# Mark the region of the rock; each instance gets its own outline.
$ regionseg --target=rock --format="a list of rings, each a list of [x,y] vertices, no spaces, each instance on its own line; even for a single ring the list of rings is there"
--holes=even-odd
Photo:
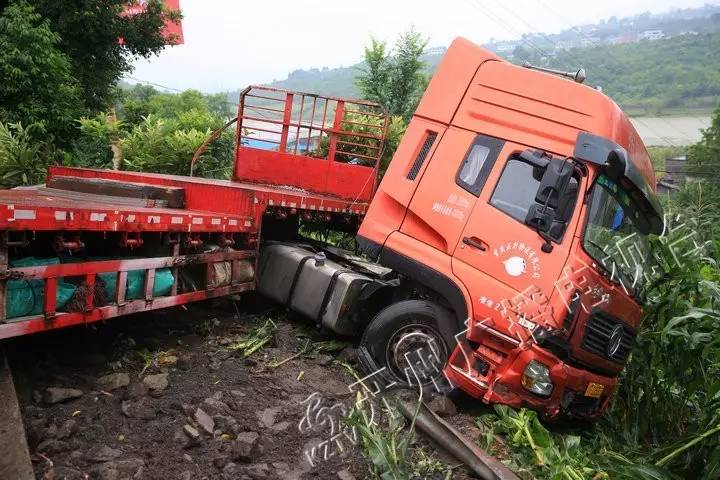
[[[177,366],[180,370],[187,371],[191,369],[192,367],[192,356],[188,355],[183,355],[178,358],[177,362]]]
[[[291,423],[287,421],[283,421],[273,425],[272,430],[276,432],[283,432],[287,430],[291,425]]]
[[[227,465],[230,463],[230,456],[228,455],[220,455],[213,458],[213,464],[216,468],[221,469],[222,469]]]
[[[195,442],[199,442],[200,438],[200,434],[198,430],[190,425],[185,424],[183,428],[183,431],[188,438],[192,441]]]
[[[205,411],[198,407],[194,414],[194,418],[200,427],[208,433],[212,435],[215,428],[215,423],[212,417],[209,416]]]
[[[178,476],[179,480],[193,480],[194,477],[193,476],[192,472],[188,471],[184,471]]]
[[[455,404],[447,396],[439,395],[435,397],[428,403],[428,407],[440,417],[453,416],[457,414],[457,410]]]
[[[64,466],[56,466],[54,469],[54,480],[84,480],[85,477],[81,471],[76,469]]]
[[[236,439],[232,444],[231,448],[232,460],[248,463],[252,461],[256,456],[260,455],[262,451],[262,447],[260,443],[260,437],[258,433],[254,432],[243,432],[238,435]]]
[[[97,382],[98,388],[104,391],[110,392],[123,387],[127,387],[130,383],[130,376],[126,373],[113,373],[99,378]]]
[[[175,433],[173,439],[176,443],[177,443],[183,448],[187,448],[190,446],[191,442],[187,435],[185,434],[183,429],[178,429]]]
[[[239,431],[239,426],[238,421],[234,418],[229,416],[223,415],[215,415],[213,418],[216,426],[224,433],[230,433],[236,435]]]
[[[230,411],[229,407],[226,403],[222,401],[222,392],[217,392],[213,396],[206,398],[203,402],[203,408],[208,412],[213,415],[220,414],[226,414]]]
[[[270,472],[270,469],[267,463],[260,463],[254,464],[248,466],[244,468],[244,473],[249,476],[253,479],[260,480],[267,479]]]
[[[246,395],[243,391],[239,390],[232,390],[230,393],[234,398],[239,399],[240,399],[246,396]]]
[[[355,477],[346,469],[344,469],[337,472],[337,475],[340,480],[355,480]]]
[[[230,462],[225,465],[222,470],[224,478],[230,480],[238,480],[243,473],[243,469],[240,465]]]
[[[26,433],[30,444],[37,444],[46,439],[50,438],[49,434],[49,429],[47,428],[48,420],[47,418],[41,418],[37,419],[32,419],[29,421],[27,423]]]
[[[92,467],[89,472],[92,479],[103,480],[115,480],[135,478],[141,478],[144,467],[144,461],[140,459],[127,459],[129,460],[114,461],[106,462]]]
[[[160,373],[162,374],[149,375],[144,378],[143,383],[148,387],[150,395],[156,395],[161,393],[169,386],[168,377],[168,373]]]
[[[316,360],[319,365],[324,366],[331,364],[334,359],[332,356],[325,354],[320,354],[316,356]]]
[[[260,412],[257,412],[257,416],[261,425],[267,428],[271,428],[275,423],[275,418],[281,410],[278,406],[273,408],[268,408]]]
[[[348,346],[341,350],[336,357],[337,361],[348,363],[352,365],[357,363],[358,358],[358,354],[357,349],[351,346]]]
[[[52,455],[72,450],[71,445],[67,442],[59,440],[53,439],[49,439],[42,442],[38,445],[36,451],[47,454]]]
[[[74,419],[70,419],[65,421],[63,425],[58,429],[56,434],[56,438],[61,439],[66,439],[72,436],[76,432],[78,428],[77,423]]]
[[[284,462],[273,462],[271,465],[273,469],[275,469],[278,476],[286,473],[290,471],[290,468],[288,464]]]
[[[85,460],[91,463],[101,463],[108,462],[114,460],[119,457],[123,453],[119,450],[117,450],[105,445],[99,445],[91,448],[84,456]]]
[[[192,457],[188,454],[184,454],[183,457],[184,460],[189,463],[193,463],[194,461]]]
[[[121,410],[124,415],[129,418],[134,418],[146,420],[150,420],[156,418],[157,414],[153,407],[142,400],[135,402],[128,400],[124,400],[121,405]]]
[[[48,387],[44,392],[43,397],[43,401],[48,404],[54,404],[71,400],[76,399],[82,396],[83,392],[77,389],[64,388]]]
[[[145,396],[148,392],[148,387],[144,383],[140,382],[137,382],[130,384],[125,393],[124,398],[130,400],[136,400],[141,398]]]

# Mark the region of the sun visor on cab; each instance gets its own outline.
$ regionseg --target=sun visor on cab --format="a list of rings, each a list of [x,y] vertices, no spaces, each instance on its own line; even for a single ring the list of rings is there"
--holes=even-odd
[[[641,172],[630,158],[626,150],[615,142],[602,137],[585,132],[580,132],[577,138],[573,155],[575,159],[598,165],[602,167],[606,175],[628,192],[633,204],[632,220],[637,229],[644,234],[662,234],[664,224],[662,207],[656,195]]]

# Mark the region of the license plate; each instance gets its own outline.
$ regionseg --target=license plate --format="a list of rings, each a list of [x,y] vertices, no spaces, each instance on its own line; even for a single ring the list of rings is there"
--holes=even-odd
[[[585,396],[595,398],[599,398],[602,394],[604,390],[604,385],[592,382],[590,382],[585,392]]]

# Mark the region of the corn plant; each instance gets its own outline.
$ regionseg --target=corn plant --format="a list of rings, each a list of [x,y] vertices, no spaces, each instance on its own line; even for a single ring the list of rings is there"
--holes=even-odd
[[[358,393],[354,406],[344,421],[357,432],[359,443],[363,453],[371,463],[370,470],[373,476],[382,480],[410,480],[412,469],[409,461],[411,444],[414,432],[412,426],[406,431],[404,417],[394,409],[383,399],[385,416],[385,425],[381,425],[370,412],[362,396]]]
[[[276,328],[276,324],[271,319],[267,319],[263,324],[252,329],[241,341],[231,344],[228,348],[232,350],[241,350],[243,354],[243,357],[247,357],[260,350],[265,346],[273,339]]]

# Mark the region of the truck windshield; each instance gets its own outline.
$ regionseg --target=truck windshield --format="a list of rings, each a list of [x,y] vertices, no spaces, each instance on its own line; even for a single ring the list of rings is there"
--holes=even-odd
[[[644,278],[643,266],[649,254],[649,244],[646,236],[639,233],[632,221],[632,207],[629,195],[614,182],[601,173],[597,179],[591,193],[589,215],[583,242],[584,249],[610,274],[611,280],[621,283],[631,294],[636,295],[642,287]]]

